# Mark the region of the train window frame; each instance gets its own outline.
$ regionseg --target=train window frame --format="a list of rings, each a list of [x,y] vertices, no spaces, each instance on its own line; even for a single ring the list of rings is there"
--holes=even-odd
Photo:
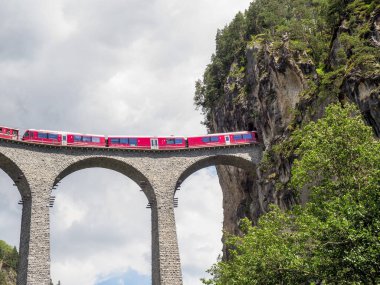
[[[210,137],[202,137],[202,142],[205,143],[209,143],[210,141]]]
[[[219,137],[217,136],[214,136],[210,137],[210,142],[219,142]]]
[[[120,138],[119,142],[120,141],[119,143],[122,144],[129,144],[129,138]]]
[[[177,145],[182,144],[183,144],[183,139],[181,138],[176,138],[175,140],[175,144],[179,144]]]
[[[166,141],[167,144],[170,145],[174,145],[175,143],[175,139],[173,138],[167,138]]]
[[[235,141],[238,140],[242,140],[243,138],[244,137],[240,134],[238,135],[233,135],[233,137]]]
[[[40,139],[48,139],[48,133],[38,132],[37,134],[37,138]]]
[[[137,138],[129,138],[129,144],[133,146],[137,146],[138,145],[138,141]]]
[[[57,140],[58,140],[58,134],[50,133],[48,133],[47,136],[48,139]]]
[[[111,138],[109,139],[111,143],[112,144],[120,144],[120,138]]]
[[[252,134],[250,133],[246,134],[243,134],[243,139],[250,140],[254,139],[253,138]]]
[[[92,142],[92,137],[90,136],[83,136],[82,139],[82,141],[88,143],[88,142]]]
[[[91,140],[93,143],[100,143],[100,137],[92,137]]]
[[[83,137],[80,135],[75,135],[73,136],[74,142],[81,142]]]

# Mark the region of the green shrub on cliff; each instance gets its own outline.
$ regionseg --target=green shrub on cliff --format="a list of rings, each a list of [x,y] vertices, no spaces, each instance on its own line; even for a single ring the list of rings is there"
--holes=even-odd
[[[358,111],[351,105],[346,105],[344,109],[338,105],[333,105],[327,108],[324,118],[306,125],[303,129],[295,132],[292,138],[300,144],[297,153],[299,157],[292,170],[292,186],[302,192],[307,188],[310,192],[310,201],[303,207],[299,206],[290,211],[283,212],[276,208],[261,217],[257,226],[253,228],[248,220],[242,221],[242,229],[245,234],[241,237],[230,237],[227,242],[231,258],[226,261],[219,261],[208,271],[213,275],[210,280],[202,280],[204,284],[224,285],[285,284],[380,284],[380,143],[373,136],[372,129],[365,125]]]
[[[18,253],[16,247],[12,247],[5,242],[1,240],[0,241],[0,261],[2,261],[4,268],[4,265],[14,270],[17,270],[18,262]]]
[[[18,263],[18,253],[15,247],[12,247],[5,242],[1,240],[0,241],[0,284],[3,285],[9,285],[16,284],[16,280],[17,272],[16,274]]]

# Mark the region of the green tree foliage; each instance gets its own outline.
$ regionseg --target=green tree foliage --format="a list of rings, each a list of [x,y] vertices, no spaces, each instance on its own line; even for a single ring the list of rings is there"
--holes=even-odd
[[[296,60],[308,62],[311,60],[317,68],[318,78],[312,77],[308,78],[310,86],[317,86],[309,91],[308,96],[318,96],[322,98],[340,95],[343,79],[353,74],[366,78],[377,76],[380,72],[380,49],[372,43],[373,32],[371,29],[370,18],[379,11],[380,0],[256,0],[251,3],[249,8],[243,13],[237,14],[233,21],[222,30],[218,30],[216,38],[216,51],[205,71],[202,80],[196,81],[194,101],[197,108],[201,109],[205,116],[205,124],[210,127],[211,112],[223,99],[227,89],[228,81],[233,66],[237,65],[237,70],[246,70],[246,58],[245,53],[248,46],[252,46],[252,42],[266,44],[268,50],[276,51],[283,46],[282,36],[286,35],[289,40],[289,48]],[[249,89],[249,87],[240,86],[241,88]],[[247,76],[244,71],[243,79]],[[331,51],[332,47],[338,50]]]
[[[1,240],[0,241],[0,259],[3,263],[5,265],[13,269],[13,270],[17,270],[19,256],[17,251],[16,247],[13,247],[13,248],[5,242]]]
[[[230,249],[230,260],[217,262],[209,271],[212,275],[211,279],[203,280],[203,284],[226,285],[283,284],[380,284],[380,142],[373,137],[372,130],[364,124],[359,112],[351,105],[347,105],[343,108],[336,104],[327,108],[324,118],[309,124],[292,136],[294,143],[299,146],[297,150],[298,157],[292,171],[292,185],[297,191],[310,191],[310,202],[286,212],[274,207],[272,211],[260,218],[258,226],[252,227],[247,219],[242,222],[242,229],[245,234],[241,237],[230,237],[227,244]]]
[[[211,58],[211,62],[207,67],[204,73],[203,80],[196,81],[196,88],[194,100],[197,107],[201,108],[206,117],[206,124],[207,124],[209,112],[214,105],[223,97],[226,80],[229,75],[232,63],[238,64],[238,70],[241,67],[245,68],[246,62],[245,52],[248,44],[255,36],[259,35],[268,42],[280,43],[283,35],[287,34],[290,40],[291,47],[301,53],[308,53],[319,62],[328,49],[329,32],[330,28],[326,25],[327,5],[327,0],[257,0],[252,2],[248,10],[243,13],[238,13],[230,24],[217,32],[216,39],[216,51]]]

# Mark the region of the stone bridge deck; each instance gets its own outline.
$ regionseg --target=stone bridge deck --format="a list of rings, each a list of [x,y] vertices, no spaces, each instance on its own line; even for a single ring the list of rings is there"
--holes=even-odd
[[[17,285],[50,285],[50,240],[49,205],[52,189],[61,180],[72,173],[85,168],[97,167],[111,169],[127,176],[139,185],[144,192],[151,206],[152,234],[152,285],[182,285],[182,276],[177,239],[173,199],[177,187],[191,174],[205,167],[216,165],[229,165],[245,169],[255,175],[256,165],[260,162],[262,153],[261,146],[257,144],[219,147],[175,150],[138,150],[41,145],[3,139],[0,139],[0,168],[8,174],[14,182],[20,192],[23,202],[20,243],[20,259]]]

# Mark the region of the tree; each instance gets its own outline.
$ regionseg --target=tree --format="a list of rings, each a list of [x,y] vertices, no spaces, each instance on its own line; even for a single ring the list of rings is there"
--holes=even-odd
[[[338,105],[331,105],[326,110],[325,116],[316,122],[312,122],[293,134],[291,138],[292,143],[298,146],[296,153],[299,157],[294,163],[292,171],[292,185],[299,192],[307,189],[310,193],[310,202],[303,207],[297,206],[291,210],[284,212],[275,207],[267,214],[261,217],[257,227],[252,227],[249,221],[245,220],[242,224],[244,235],[240,237],[230,237],[227,243],[230,250],[230,260],[217,262],[209,271],[213,276],[210,280],[202,280],[204,284],[224,285],[287,284],[379,284],[380,276],[380,142],[373,137],[372,130],[365,125],[357,109],[352,105],[347,105],[343,108]]]

